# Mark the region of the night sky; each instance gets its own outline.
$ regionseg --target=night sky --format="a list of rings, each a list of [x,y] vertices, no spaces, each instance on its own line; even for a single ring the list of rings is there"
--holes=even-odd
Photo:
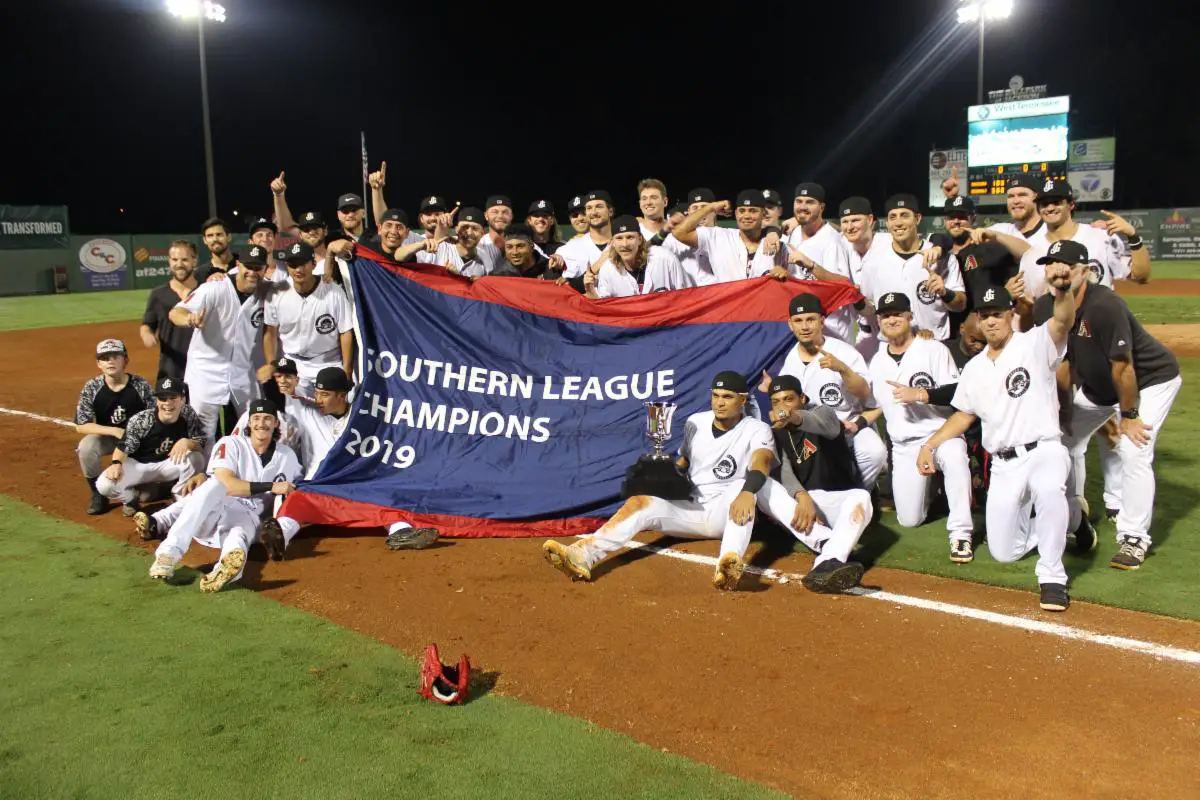
[[[786,198],[801,179],[823,182],[832,202],[856,193],[880,203],[891,192],[926,193],[928,149],[966,145],[965,109],[976,97],[976,28],[953,24],[954,0],[895,3],[720,3],[718,13],[689,12],[694,4],[539,4],[533,17],[516,4],[491,3],[474,12],[462,4],[292,0],[226,0],[228,23],[206,27],[219,214],[229,218],[270,213],[269,180],[286,169],[291,209],[332,211],[338,193],[361,190],[359,131],[365,129],[372,166],[388,161],[388,200],[414,214],[419,196],[437,192],[468,204],[481,204],[488,193],[509,193],[521,213],[535,197],[550,197],[562,213],[569,196],[594,188],[608,188],[620,212],[637,213],[635,183],[644,176],[658,177],[674,198],[697,185],[731,198],[741,188],[778,188]],[[2,203],[68,205],[75,233],[194,231],[207,213],[196,27],[169,16],[157,0],[44,1],[7,7],[3,33],[8,106]],[[1013,73],[1072,97],[1072,138],[1117,135],[1116,207],[1157,207],[1198,203],[1200,107],[1194,101],[1194,26],[1180,4],[1153,4],[1158,18],[1113,0],[1018,1],[1015,15],[987,32],[985,90],[1004,88]]]

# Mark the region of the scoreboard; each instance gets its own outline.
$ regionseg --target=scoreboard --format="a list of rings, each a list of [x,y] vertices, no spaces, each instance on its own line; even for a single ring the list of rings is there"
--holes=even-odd
[[[1009,182],[1015,175],[1033,177],[1038,183],[1052,177],[1057,180],[1067,180],[1068,163],[1064,161],[1009,164],[984,167],[968,167],[968,187],[970,196],[978,203],[1005,202]]]
[[[1069,149],[1069,96],[1057,96],[973,106],[968,108],[968,141],[967,172],[969,194],[980,204],[1004,203],[1010,179],[1018,175],[1030,176],[1036,180],[1067,177]]]

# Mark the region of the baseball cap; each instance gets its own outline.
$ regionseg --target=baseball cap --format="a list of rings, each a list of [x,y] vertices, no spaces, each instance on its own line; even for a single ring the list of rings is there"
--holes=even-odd
[[[327,367],[318,372],[315,383],[315,388],[318,389],[339,392],[347,392],[352,388],[352,384],[343,369],[339,367]]]
[[[794,197],[811,197],[821,202],[825,202],[825,190],[820,184],[812,182],[802,182],[796,186]]]
[[[261,268],[266,266],[269,253],[268,249],[255,245],[249,248],[245,256],[239,259],[240,263],[248,267],[256,267]]]
[[[350,193],[339,196],[336,208],[339,210],[364,208],[365,206],[362,198],[356,194]]]
[[[737,207],[753,207],[764,208],[764,203],[761,190],[749,189],[744,189],[737,194],[735,205]]]
[[[255,414],[269,414],[277,417],[277,410],[273,403],[268,399],[264,398],[260,398],[251,401],[247,410],[247,415],[252,416]]]
[[[297,241],[290,246],[287,250],[285,261],[290,265],[295,264],[302,264],[313,260],[314,254],[313,248],[307,244],[301,241]]]
[[[880,298],[876,305],[876,310],[878,314],[882,314],[892,312],[902,312],[911,311],[911,302],[907,294],[899,292],[889,292]]]
[[[799,396],[804,396],[803,388],[799,379],[793,375],[784,374],[778,376],[772,380],[769,388],[768,395],[773,395],[780,392],[787,391],[795,391]]]
[[[277,249],[272,252],[273,260],[277,262],[285,262],[287,255],[287,248]]]
[[[422,198],[419,209],[421,213],[436,211],[444,212],[448,211],[446,199],[442,196],[433,195]]]
[[[711,389],[722,389],[739,393],[748,393],[749,387],[745,378],[740,374],[734,371],[727,370],[721,372],[716,375],[712,383]]]
[[[587,201],[598,200],[602,200],[610,206],[612,206],[612,202],[611,195],[605,190],[590,190],[585,197],[585,206]]]
[[[689,204],[693,203],[702,202],[708,203],[715,202],[716,198],[714,193],[711,189],[704,187],[699,187],[690,190],[687,194]]]
[[[800,314],[811,313],[824,314],[819,298],[815,295],[805,292],[792,297],[789,303],[789,317]]]
[[[283,355],[272,363],[272,368],[273,372],[289,375],[298,375],[298,368],[295,360]]]
[[[532,203],[528,208],[527,216],[546,216],[555,217],[555,211],[552,201],[545,199],[539,199]]]
[[[585,204],[582,196],[576,195],[567,203],[567,210],[569,214],[572,214],[583,211]]]
[[[458,215],[458,222],[471,222],[479,224],[484,224],[484,214],[478,207],[463,207]]]
[[[631,215],[621,215],[612,221],[612,231],[613,235],[624,233],[641,233],[640,226],[635,217]]]
[[[96,351],[97,356],[109,354],[115,354],[128,355],[127,349],[122,340],[111,338],[103,340],[97,344]]]
[[[506,240],[521,239],[532,241],[533,237],[533,230],[528,226],[524,224],[516,224],[508,227],[505,231],[504,234]]]
[[[976,204],[971,198],[959,195],[946,202],[945,209],[945,217],[952,217],[974,216],[976,212]]]
[[[888,198],[885,204],[885,214],[896,209],[906,209],[910,210],[915,214],[920,213],[920,207],[917,198],[911,194],[897,194]]]
[[[668,216],[676,213],[686,215],[689,213],[689,204],[686,202],[676,202],[668,211]]]
[[[839,206],[841,216],[860,215],[865,215],[869,216],[873,213],[870,200],[861,196],[852,196],[842,201]]]
[[[1038,200],[1053,198],[1057,198],[1069,200],[1074,200],[1074,192],[1068,181],[1049,178],[1044,181],[1041,187],[1035,187]]]
[[[272,231],[273,233],[277,233],[278,229],[275,223],[263,217],[260,217],[253,220],[251,223],[248,231],[251,235],[257,231],[263,229]]]
[[[312,228],[325,226],[325,223],[320,212],[308,211],[301,215],[296,222],[298,228]]]
[[[1017,174],[1007,179],[1007,189],[1018,188],[1027,188],[1036,192],[1040,189],[1041,182],[1026,174]]]
[[[184,383],[178,379],[167,376],[162,376],[157,382],[153,393],[155,397],[163,397],[182,396],[184,393]]]
[[[380,223],[388,221],[395,221],[407,226],[409,223],[407,215],[403,209],[395,208],[388,208],[383,214],[381,218]]]
[[[1012,297],[1006,288],[1002,286],[990,286],[982,294],[980,298],[975,304],[976,310],[1010,310],[1013,304]]]
[[[499,206],[507,207],[511,209],[513,205],[511,199],[503,195],[493,195],[488,197],[485,204],[485,208],[488,209]]]
[[[1071,240],[1059,240],[1051,244],[1046,255],[1037,259],[1036,264],[1043,265],[1054,262],[1072,265],[1084,264],[1088,262],[1088,252],[1086,246]]]
[[[781,196],[775,189],[764,189],[761,193],[763,200],[763,205],[766,207],[777,207],[782,205]]]

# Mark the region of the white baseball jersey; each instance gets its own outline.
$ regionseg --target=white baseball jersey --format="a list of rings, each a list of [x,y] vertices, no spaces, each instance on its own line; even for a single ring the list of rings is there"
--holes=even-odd
[[[433,263],[446,267],[452,267],[464,276],[476,278],[490,274],[491,266],[485,262],[477,248],[475,256],[466,259],[460,255],[455,244],[448,242],[442,242],[435,251]]]
[[[353,317],[349,301],[344,291],[336,284],[318,281],[314,290],[307,295],[302,295],[293,287],[277,293],[267,302],[264,318],[266,324],[278,328],[280,347],[283,354],[296,360],[301,379],[313,380],[322,367],[342,364],[340,334],[353,330]]]
[[[482,263],[485,274],[491,274],[497,265],[505,260],[503,248],[496,244],[494,232],[489,229],[481,236],[476,250],[477,256]]]
[[[599,269],[596,284],[596,293],[601,298],[634,296],[640,294],[681,289],[687,287],[686,279],[679,261],[668,251],[658,246],[650,246],[641,287],[633,274],[614,265],[611,260],[606,260]]]
[[[925,267],[920,251],[906,256],[896,252],[894,246],[873,246],[863,258],[860,284],[863,295],[874,305],[883,294],[894,292],[906,294],[911,301],[915,328],[930,331],[938,341],[948,339],[950,334],[949,312],[943,301],[926,290],[925,283],[929,277],[929,272]],[[940,273],[946,288],[961,294],[965,292],[965,285],[956,259],[944,259],[944,275]],[[884,339],[881,331],[877,337]]]
[[[253,354],[261,339],[263,312],[261,294],[254,292],[243,302],[236,291],[234,278],[202,283],[179,305],[194,313],[203,310],[206,314],[202,328],[194,329],[189,347],[184,379],[189,389],[189,402],[193,405],[204,403],[222,405],[233,399],[240,404],[251,398],[257,385],[253,372]]]
[[[299,456],[303,456],[303,432],[287,412],[279,411],[278,417],[280,436],[278,441],[292,449]],[[247,409],[239,418],[230,435],[236,436],[249,432],[249,412]]]
[[[717,282],[707,255],[701,254],[697,248],[686,246],[676,238],[672,233],[664,238],[662,246],[678,259],[689,282],[689,286],[700,286],[713,284]]]
[[[695,501],[703,505],[719,498],[733,485],[739,485],[744,481],[754,452],[761,449],[775,453],[774,438],[770,425],[746,415],[731,429],[716,437],[713,432],[714,414],[711,410],[691,415],[687,420],[679,453],[688,461],[689,478],[696,489]]]
[[[697,238],[697,252],[708,259],[715,281],[721,283],[746,279],[753,274],[765,274],[776,264],[776,258],[761,253],[761,248],[751,257],[738,229],[715,227],[700,227],[695,230]]]
[[[1066,352],[1066,342],[1059,348],[1051,339],[1048,324],[1038,326],[1028,332],[1014,332],[997,359],[991,360],[987,347],[968,362],[962,371],[952,403],[956,409],[979,416],[982,424],[982,445],[990,452],[1038,441],[1060,441],[1059,406],[1055,377],[1056,369]]]
[[[567,278],[575,278],[580,276],[594,263],[600,258],[607,243],[602,246],[597,245],[592,239],[588,232],[573,238],[558,248],[556,254],[563,258],[565,265],[563,275]]]
[[[779,374],[791,375],[799,379],[809,401],[831,407],[842,422],[861,413],[864,407],[873,407],[871,400],[863,401],[846,390],[841,375],[833,370],[819,367],[819,354],[806,364],[800,357],[799,344],[788,353]],[[843,362],[851,371],[860,376],[870,385],[871,379],[870,372],[862,355],[849,343],[826,336],[822,350]]]
[[[1131,255],[1120,240],[1105,231],[1077,222],[1077,229],[1069,239],[1085,246],[1088,252],[1091,282],[1112,288],[1114,279],[1126,279],[1131,271]],[[1046,293],[1045,266],[1036,264],[1036,260],[1046,255],[1053,243],[1047,238],[1043,237],[1036,242],[1031,240],[1031,248],[1021,259],[1021,270],[1025,276],[1026,288],[1032,298],[1036,298]]]
[[[1003,234],[1009,235],[1019,239],[1023,238],[1035,249],[1041,244],[1046,242],[1046,226],[1044,222],[1040,220],[1034,229],[1028,233],[1024,233],[1014,222],[1001,222],[993,224],[989,228]]]
[[[862,265],[865,258],[876,248],[890,247],[892,239],[890,234],[875,231],[865,254],[860,255],[854,245],[842,235],[840,240],[846,255],[851,278],[856,286],[861,286]]]
[[[870,362],[871,385],[875,402],[885,415],[888,436],[894,444],[905,444],[931,437],[954,412],[948,407],[922,403],[903,404],[895,401],[890,381],[916,388],[932,389],[958,383],[959,373],[949,349],[939,342],[917,338],[913,340],[898,362],[883,346]]]
[[[274,451],[264,464],[262,456],[253,449],[248,436],[231,436],[222,437],[217,443],[209,461],[208,472],[212,476],[217,469],[228,469],[239,479],[252,483],[285,481],[294,483],[302,474],[299,462],[294,452],[286,444],[274,443]],[[251,509],[259,517],[265,512],[266,500],[263,495],[245,498],[231,498]]]
[[[302,458],[305,465],[305,477],[310,479],[314,475],[333,445],[341,435],[348,424],[350,416],[348,412],[340,417],[321,413],[314,404],[289,396],[286,400],[286,411],[292,423],[300,429],[301,433]]]
[[[787,243],[793,250],[798,250],[825,270],[848,278],[852,278],[848,254],[843,244],[844,240],[839,231],[827,222],[812,237],[805,237],[801,227],[797,226],[788,238]]]

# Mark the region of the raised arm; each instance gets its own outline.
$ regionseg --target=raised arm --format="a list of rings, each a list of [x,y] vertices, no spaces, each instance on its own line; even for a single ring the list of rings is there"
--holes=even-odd
[[[696,230],[703,219],[711,213],[729,213],[731,206],[728,201],[719,201],[705,204],[690,214],[677,226],[671,231],[678,241],[689,247],[695,247],[699,244]]]
[[[285,198],[286,187],[284,171],[281,171],[278,177],[271,182],[270,186],[273,196],[274,211],[279,232],[294,235],[298,230]]]

